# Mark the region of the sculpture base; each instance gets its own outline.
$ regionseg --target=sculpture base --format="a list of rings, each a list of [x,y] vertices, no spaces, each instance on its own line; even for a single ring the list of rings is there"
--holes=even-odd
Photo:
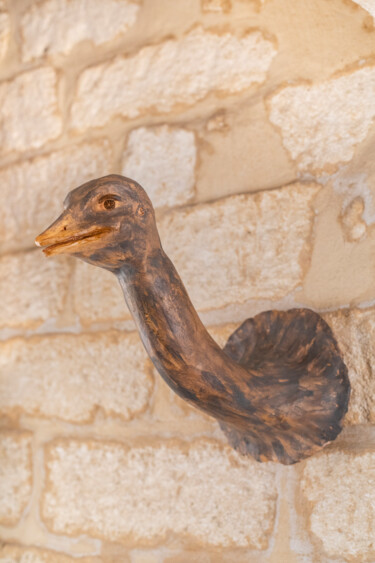
[[[259,461],[276,461],[286,464],[293,464],[317,452],[339,434],[342,428],[342,421],[348,406],[350,387],[347,371],[331,329],[318,314],[308,309],[293,309],[286,311],[267,311],[245,321],[230,337],[224,349],[227,355],[247,369],[260,373],[258,387],[264,386],[268,391],[268,395],[264,400],[264,409],[259,411],[259,424],[246,426],[246,421],[237,426],[221,422],[221,427],[233,447],[244,455],[249,454]]]

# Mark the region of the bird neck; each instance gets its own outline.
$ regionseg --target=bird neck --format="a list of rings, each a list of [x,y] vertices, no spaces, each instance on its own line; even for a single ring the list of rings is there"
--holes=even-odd
[[[202,373],[209,373],[215,368],[223,373],[223,352],[211,337],[200,320],[191,302],[184,286],[172,262],[160,247],[139,264],[121,268],[117,273],[127,304],[137,326],[144,346],[156,368],[172,389],[185,399],[196,402],[198,391],[201,396],[206,391],[212,394],[212,387],[206,385],[202,380]]]

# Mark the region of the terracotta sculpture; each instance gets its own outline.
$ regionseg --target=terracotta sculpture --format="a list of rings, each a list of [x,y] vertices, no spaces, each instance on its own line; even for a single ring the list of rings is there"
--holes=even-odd
[[[168,384],[178,395],[217,419],[231,444],[243,454],[250,454],[260,461],[274,460],[286,464],[292,464],[316,452],[339,434],[348,403],[350,388],[346,368],[331,330],[319,315],[308,309],[294,309],[287,311],[267,311],[245,321],[231,336],[223,350],[215,343],[202,324],[172,263],[162,249],[152,205],[142,186],[131,180],[115,174],[82,185],[68,194],[62,215],[35,240],[47,255],[69,254],[111,271],[117,276],[145,347],[156,368]]]

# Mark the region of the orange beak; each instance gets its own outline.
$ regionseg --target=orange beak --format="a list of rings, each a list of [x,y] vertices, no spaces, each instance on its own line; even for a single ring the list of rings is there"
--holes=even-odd
[[[90,242],[101,237],[105,233],[113,229],[106,227],[99,227],[93,226],[87,229],[77,229],[77,225],[68,209],[62,213],[52,224],[35,239],[35,244],[40,247],[44,247],[43,252],[48,256],[66,253],[74,253],[79,251],[85,243]]]

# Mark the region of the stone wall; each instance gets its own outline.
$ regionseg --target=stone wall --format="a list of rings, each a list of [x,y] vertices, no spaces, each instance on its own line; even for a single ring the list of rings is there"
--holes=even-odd
[[[375,124],[375,0],[104,0],[1,0],[0,5],[0,420],[0,561],[6,563],[111,563],[219,563],[370,562],[375,560]],[[57,216],[66,192],[87,180],[112,172],[127,174],[142,183],[154,201],[164,247],[176,265],[201,316],[220,345],[242,320],[268,308],[310,307],[322,313],[335,332],[349,368],[353,396],[340,439],[318,455],[292,467],[258,463],[231,450],[216,422],[185,404],[167,388],[144,353],[114,276],[69,258],[46,259],[33,245],[34,237]]]

